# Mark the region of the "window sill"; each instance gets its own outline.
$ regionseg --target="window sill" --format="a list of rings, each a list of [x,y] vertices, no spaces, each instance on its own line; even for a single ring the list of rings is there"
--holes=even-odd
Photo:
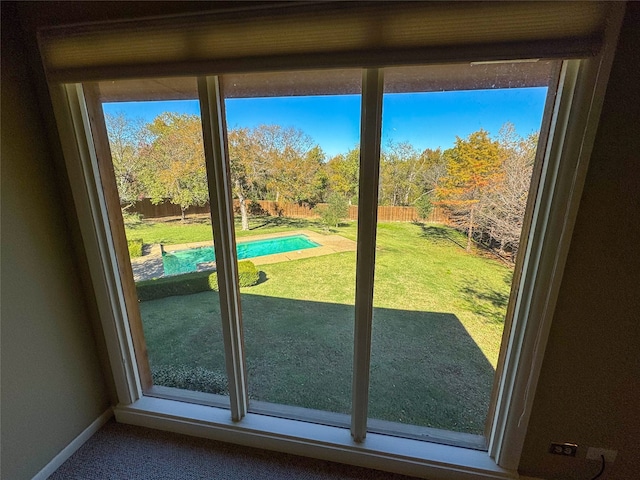
[[[119,406],[114,409],[117,421],[121,422],[254,447],[279,451],[403,474],[434,479],[517,479],[517,472],[500,468],[485,452],[368,432],[366,440],[359,445],[352,440],[348,429],[279,418],[250,412],[241,422],[232,422],[228,410],[215,407],[191,404],[177,401],[150,397],[143,397],[132,404]]]

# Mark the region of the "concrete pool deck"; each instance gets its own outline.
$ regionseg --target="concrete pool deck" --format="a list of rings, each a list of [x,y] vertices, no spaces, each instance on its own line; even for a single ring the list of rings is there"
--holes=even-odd
[[[321,246],[312,248],[256,257],[250,259],[256,266],[315,257],[350,251],[356,252],[356,242],[338,235],[326,235],[307,230],[296,230],[287,232],[241,237],[236,240],[238,244],[249,241],[262,240],[297,235],[304,235],[314,242]],[[164,269],[162,259],[162,248],[167,252],[183,250],[213,245],[212,241],[170,245],[152,245],[147,255],[131,259],[135,282],[155,278],[164,277]]]

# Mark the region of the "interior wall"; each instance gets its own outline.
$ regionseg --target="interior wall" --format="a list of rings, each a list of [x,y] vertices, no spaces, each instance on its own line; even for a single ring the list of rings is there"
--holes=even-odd
[[[589,479],[599,472],[600,463],[584,460],[588,446],[618,450],[616,462],[606,467],[603,479],[637,479],[640,465],[640,252],[640,77],[640,4],[629,2],[604,102],[604,106],[597,134],[545,356],[519,470],[522,474],[549,479]],[[551,441],[567,441],[579,444],[577,458],[563,457],[547,453]]]
[[[1,282],[1,400],[2,406],[1,429],[2,479],[30,479],[110,406],[107,386],[103,376],[73,248],[54,162],[27,57],[23,35],[18,23],[14,5],[2,2],[1,137],[2,152],[1,199],[2,211]]]

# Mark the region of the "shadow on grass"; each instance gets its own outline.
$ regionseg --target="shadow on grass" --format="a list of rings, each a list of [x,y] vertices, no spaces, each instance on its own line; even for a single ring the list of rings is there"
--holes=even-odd
[[[260,270],[258,273],[258,281],[255,285],[259,285],[266,282],[268,279],[268,277],[265,272]]]
[[[125,223],[125,228],[128,230],[136,230],[144,227],[145,225],[144,223],[140,222],[132,223],[134,222],[127,222],[129,223]]]
[[[494,290],[469,282],[463,287],[460,291],[466,301],[472,312],[482,317],[492,323],[503,324],[505,320],[504,314],[509,300],[509,292],[505,293]]]
[[[211,225],[211,216],[207,213],[203,214],[190,214],[186,215],[184,220],[184,222],[180,216],[156,217],[150,217],[143,220],[143,224],[146,221],[152,223],[157,223],[169,225]]]
[[[413,223],[420,226],[421,230],[420,236],[436,243],[452,243],[463,249],[466,249],[466,247],[454,233],[451,229],[443,226],[433,225],[427,225],[421,222],[416,222]]]
[[[373,325],[369,414],[371,418],[478,434],[483,431],[495,371],[455,314],[375,308]],[[241,298],[250,399],[348,414],[351,410],[354,310],[352,305],[286,299],[243,293]],[[219,301],[215,291],[140,303],[140,307],[151,367],[158,368],[166,365],[187,366],[192,369],[205,368],[209,371],[225,372]]]
[[[498,292],[493,290],[488,290],[482,291],[478,289],[468,286],[462,289],[463,293],[473,296],[479,300],[488,302],[497,308],[502,309],[502,310],[506,308],[509,297],[509,295],[502,292]]]
[[[258,224],[250,226],[249,230],[257,230],[262,228],[281,227],[285,227],[293,229],[297,229],[306,228],[310,226],[317,226],[316,223],[307,219],[273,216],[263,216],[265,217],[252,218],[252,224],[254,221]]]
[[[507,307],[509,300],[514,273],[511,269],[502,276],[502,280],[507,288],[504,290],[499,291],[492,287],[481,282],[467,280],[459,291],[471,311],[492,323],[499,324],[504,324]]]
[[[510,287],[512,284],[514,276],[514,271],[512,270],[508,270],[503,277],[503,279],[504,283]]]

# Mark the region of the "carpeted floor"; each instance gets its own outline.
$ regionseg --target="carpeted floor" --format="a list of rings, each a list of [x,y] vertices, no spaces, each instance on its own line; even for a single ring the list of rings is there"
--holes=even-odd
[[[111,420],[87,442],[49,478],[53,480],[125,480],[143,479],[166,480],[191,480],[195,479],[218,480],[247,479],[336,480],[341,479],[410,480],[410,477],[291,455],[250,448],[128,425],[119,424]]]

